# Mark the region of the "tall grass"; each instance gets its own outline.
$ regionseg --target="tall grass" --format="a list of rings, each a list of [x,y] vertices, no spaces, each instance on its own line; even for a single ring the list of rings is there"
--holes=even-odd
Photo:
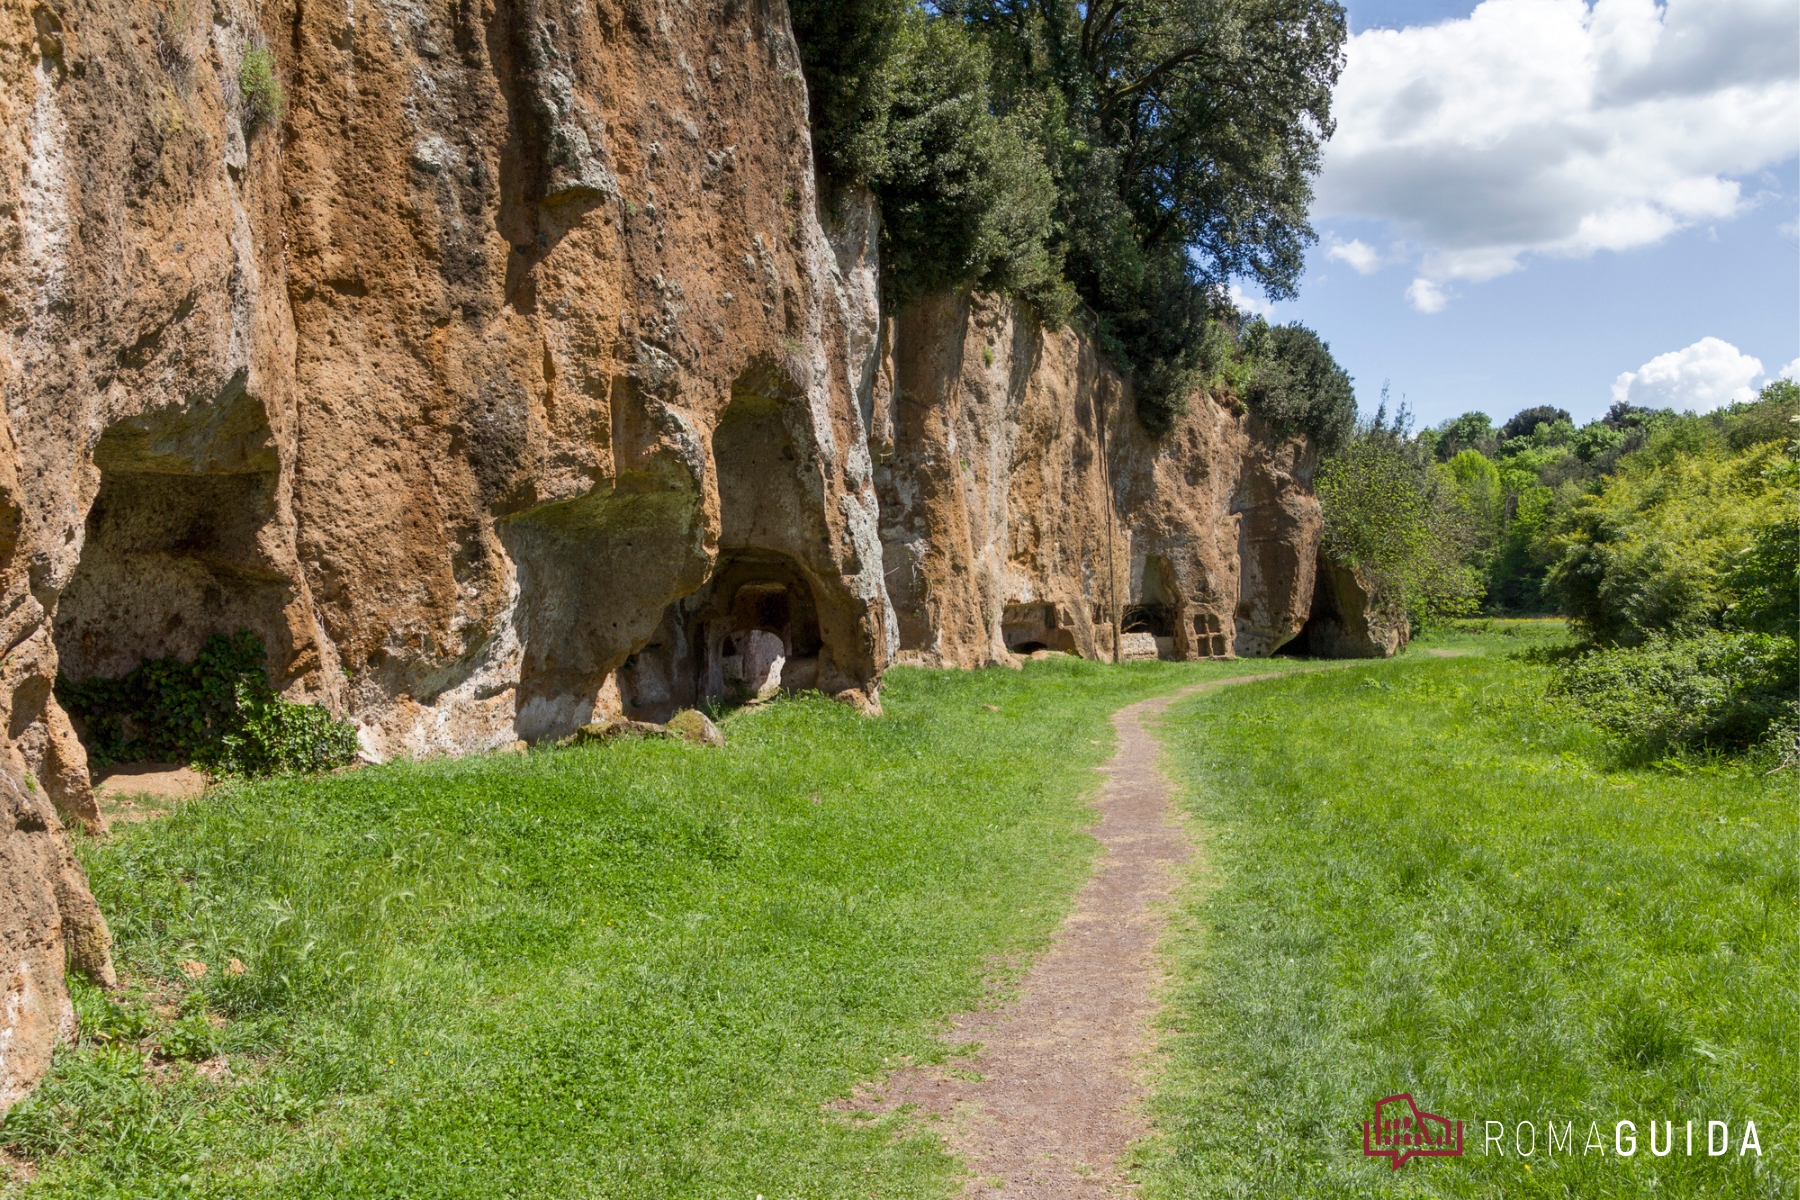
[[[1160,1136],[1144,1146],[1148,1197],[1792,1196],[1796,1185],[1797,906],[1800,899],[1793,779],[1720,764],[1620,771],[1598,735],[1544,703],[1547,669],[1498,654],[1445,660],[1422,657],[1215,692],[1177,706],[1166,723],[1170,760],[1206,841],[1205,872],[1181,910],[1167,1025],[1171,1062],[1155,1107]],[[1413,1160],[1398,1172],[1362,1153],[1361,1126],[1378,1098],[1411,1091],[1422,1108],[1467,1122],[1464,1158]],[[1673,1121],[1678,1151],[1660,1158],[1647,1148],[1649,1121]],[[1712,1158],[1702,1148],[1710,1119],[1730,1122],[1730,1153]],[[1573,1153],[1546,1153],[1550,1124],[1573,1128]],[[1619,1157],[1614,1140],[1619,1120],[1635,1123],[1637,1153]],[[1756,1121],[1762,1154],[1738,1155],[1747,1120]],[[1488,1120],[1502,1122],[1505,1152],[1487,1145]],[[1685,1122],[1693,1119],[1699,1153],[1685,1155]],[[1469,650],[1485,635],[1465,628],[1454,639]],[[1606,1150],[1583,1153],[1596,1125]]]

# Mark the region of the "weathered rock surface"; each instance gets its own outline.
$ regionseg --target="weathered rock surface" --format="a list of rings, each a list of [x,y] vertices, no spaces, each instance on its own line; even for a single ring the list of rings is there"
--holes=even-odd
[[[253,8],[236,0],[170,9],[141,0],[51,0],[0,7],[0,535],[0,616],[9,652],[0,671],[1,767],[37,778],[71,817],[98,825],[81,745],[50,692],[55,675],[118,676],[151,655],[191,655],[209,634],[248,628],[262,635],[277,688],[355,718],[370,757],[505,747],[663,705],[645,679],[660,667],[675,708],[719,691],[732,637],[765,628],[788,643],[783,674],[870,708],[891,647],[864,425],[854,392],[872,344],[872,211],[848,205],[835,249],[817,213],[803,77],[781,3],[678,6],[645,0]],[[248,51],[272,50],[289,102],[276,128],[253,128],[236,79]],[[20,908],[7,927],[44,939],[42,912]],[[684,642],[654,645],[665,626]]]
[[[82,971],[104,986],[114,985],[109,932],[89,890],[84,873],[70,853],[62,825],[46,797],[20,785],[10,773],[0,772],[0,1115],[33,1087],[47,1068],[55,1042],[73,1034],[74,1016],[63,975],[67,966]]]
[[[696,710],[688,709],[677,713],[665,724],[665,728],[671,735],[696,744],[717,747],[726,746],[726,737],[714,722],[704,714]]]
[[[1390,658],[1403,649],[1410,638],[1410,623],[1403,606],[1374,586],[1361,569],[1336,563],[1321,549],[1318,560],[1316,589],[1310,616],[1292,648],[1302,654],[1323,658]]]
[[[973,667],[1044,649],[1110,657],[1118,624],[1165,657],[1272,653],[1308,619],[1319,531],[1307,446],[1272,436],[1225,397],[1198,397],[1173,436],[1152,443],[1134,420],[1127,385],[1075,331],[1044,331],[1021,305],[988,296],[937,297],[885,321],[879,309],[878,212],[866,193],[821,204],[815,189],[804,82],[781,0],[693,6],[656,0],[438,0],[346,6],[155,5],[148,0],[43,0],[0,6],[0,702],[0,775],[37,782],[0,838],[9,887],[0,938],[26,973],[0,1018],[9,1089],[34,1079],[67,1012],[59,953],[104,977],[104,927],[68,854],[65,826],[103,830],[78,733],[52,695],[55,677],[118,677],[154,655],[191,656],[212,633],[257,632],[277,689],[355,720],[366,759],[499,748],[667,719],[714,698],[815,690],[876,714],[881,673],[894,659]],[[255,124],[236,81],[251,50],[271,51],[288,103],[274,126]]]
[[[779,4],[693,9],[649,3],[436,5],[350,10],[218,8],[181,20],[134,0],[71,0],[7,13],[6,143],[0,153],[10,245],[0,272],[8,329],[0,371],[29,483],[18,516],[42,551],[34,565],[35,635],[56,643],[32,677],[119,675],[150,654],[190,655],[211,632],[249,627],[263,636],[277,687],[356,715],[377,754],[464,750],[562,734],[634,698],[607,688],[611,673],[663,623],[669,606],[736,567],[732,584],[804,591],[816,617],[815,674],[831,690],[874,687],[888,652],[865,434],[852,390],[874,334],[818,218],[798,59]],[[273,48],[290,98],[282,128],[248,131],[235,77],[245,52]],[[55,716],[45,716],[42,756],[56,753]]]
[[[1147,437],[1135,416],[1128,386],[1078,331],[1045,329],[1024,305],[1003,296],[959,295],[930,297],[901,314],[887,333],[872,419],[887,586],[899,625],[902,661],[969,667],[1004,661],[1041,648],[1111,658],[1116,622],[1127,636],[1126,655],[1192,658],[1268,655],[1294,636],[1308,619],[1321,521],[1310,486],[1315,457],[1304,440],[1276,438],[1226,397],[1197,395],[1172,434],[1157,442]]]

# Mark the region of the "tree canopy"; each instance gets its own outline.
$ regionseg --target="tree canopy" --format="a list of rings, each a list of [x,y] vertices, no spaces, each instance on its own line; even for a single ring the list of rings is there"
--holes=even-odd
[[[1250,325],[1241,341],[1253,364],[1250,376],[1240,389],[1248,405],[1280,432],[1305,432],[1325,454],[1333,452],[1351,436],[1358,412],[1351,378],[1332,357],[1328,346],[1311,329],[1299,324],[1270,326],[1259,320]]]
[[[1566,410],[1548,405],[1543,405],[1525,409],[1516,414],[1503,425],[1500,434],[1502,441],[1531,436],[1540,424],[1554,425],[1559,422],[1572,423],[1572,418]]]
[[[1346,16],[1336,0],[946,0],[928,6],[909,0],[793,0],[791,7],[808,75],[821,166],[836,184],[873,186],[887,211],[906,212],[883,236],[892,299],[943,286],[1006,286],[1029,297],[1054,321],[1069,304],[1067,282],[1086,307],[1102,345],[1134,376],[1140,414],[1153,433],[1168,429],[1201,374],[1209,320],[1237,317],[1226,295],[1233,278],[1250,279],[1272,298],[1292,296],[1313,233],[1306,215],[1325,140],[1332,133],[1331,90],[1341,68]],[[946,231],[973,230],[981,251],[946,255]],[[1028,199],[1046,181],[1049,205],[1040,212]]]

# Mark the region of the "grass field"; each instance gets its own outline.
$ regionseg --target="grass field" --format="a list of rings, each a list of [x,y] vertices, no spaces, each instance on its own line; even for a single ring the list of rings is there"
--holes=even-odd
[[[1115,708],[1209,678],[1306,666],[1296,661],[1106,666],[1059,659],[1016,672],[893,672],[874,722],[823,700],[788,701],[731,718],[725,751],[647,742],[417,764],[220,789],[166,819],[80,846],[135,994],[118,1003],[83,989],[84,1042],[60,1052],[52,1079],[0,1127],[0,1143],[38,1174],[0,1190],[39,1197],[943,1197],[960,1189],[958,1166],[918,1122],[842,1119],[820,1107],[900,1059],[942,1057],[941,1018],[981,1001],[985,979],[1043,944],[1089,866],[1093,842],[1082,833]],[[1544,668],[1511,653],[1561,637],[1555,623],[1486,621],[1443,631],[1402,658],[1203,694],[1176,706],[1162,725],[1168,764],[1204,846],[1169,940],[1168,1059],[1153,1106],[1159,1130],[1138,1155],[1148,1197],[1793,1195],[1796,1170],[1796,821],[1793,780],[1704,760],[1628,770],[1543,700]],[[1467,1126],[1463,1159],[1411,1161],[1400,1173],[1361,1155],[1361,1124],[1376,1099],[1401,1090]],[[1693,1118],[1700,1154],[1652,1154],[1649,1122]],[[1730,1153],[1706,1156],[1707,1120],[1729,1121]],[[1617,1121],[1635,1122],[1636,1154],[1613,1152]],[[1548,1152],[1550,1124],[1573,1129],[1572,1151]],[[1488,1121],[1501,1121],[1508,1153],[1484,1152]],[[1535,1124],[1536,1155],[1519,1158],[1520,1121]],[[1736,1153],[1752,1118],[1763,1154]],[[1593,1123],[1606,1152],[1582,1154]]]
[[[1725,763],[1692,762],[1621,771],[1591,732],[1545,706],[1545,669],[1507,653],[1556,634],[1541,623],[1468,624],[1426,643],[1470,655],[1446,660],[1414,651],[1399,661],[1208,693],[1174,707],[1163,729],[1170,764],[1205,844],[1206,873],[1179,912],[1167,1022],[1171,1061],[1155,1106],[1161,1136],[1144,1146],[1148,1197],[1432,1197],[1793,1196],[1796,1174],[1797,897],[1795,780]],[[1412,1160],[1400,1172],[1362,1154],[1362,1127],[1378,1098],[1411,1091],[1423,1109],[1465,1121],[1465,1157]],[[1650,1121],[1671,1121],[1676,1149],[1658,1157],[1650,1146]],[[1728,1121],[1729,1152],[1707,1155],[1708,1121]],[[1762,1155],[1738,1153],[1748,1120],[1755,1120]],[[1550,1154],[1550,1127],[1574,1144]],[[1695,1156],[1685,1154],[1687,1120],[1695,1121]]]
[[[1067,660],[976,673],[892,672],[883,698],[889,715],[870,721],[822,699],[785,702],[731,719],[726,750],[641,743],[397,766],[218,790],[167,819],[80,848],[112,927],[124,973],[146,995],[122,1006],[86,992],[84,1045],[60,1054],[53,1079],[8,1118],[1,1140],[41,1169],[26,1194],[45,1197],[791,1197],[944,1196],[957,1169],[932,1137],[821,1115],[820,1106],[901,1055],[940,1056],[939,1018],[977,1003],[994,960],[1026,953],[1053,929],[1090,859],[1087,800],[1112,741],[1107,714],[1132,700],[1263,664],[1138,664],[1119,669]],[[212,1039],[223,1045],[231,1074],[147,1053],[155,1045],[205,1061]],[[209,968],[190,984],[181,962]]]

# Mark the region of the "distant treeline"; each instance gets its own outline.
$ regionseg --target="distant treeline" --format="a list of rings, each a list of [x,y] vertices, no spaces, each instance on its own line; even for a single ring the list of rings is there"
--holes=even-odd
[[[1627,743],[1653,755],[1678,748],[1736,750],[1774,741],[1792,758],[1796,690],[1800,688],[1800,468],[1796,468],[1800,385],[1778,379],[1754,399],[1701,415],[1615,404],[1604,417],[1577,428],[1561,408],[1531,407],[1496,428],[1487,414],[1471,412],[1414,435],[1404,412],[1390,420],[1384,404],[1320,470],[1328,546],[1408,607],[1416,622],[1476,613],[1567,616],[1581,652],[1562,668],[1557,691]]]

